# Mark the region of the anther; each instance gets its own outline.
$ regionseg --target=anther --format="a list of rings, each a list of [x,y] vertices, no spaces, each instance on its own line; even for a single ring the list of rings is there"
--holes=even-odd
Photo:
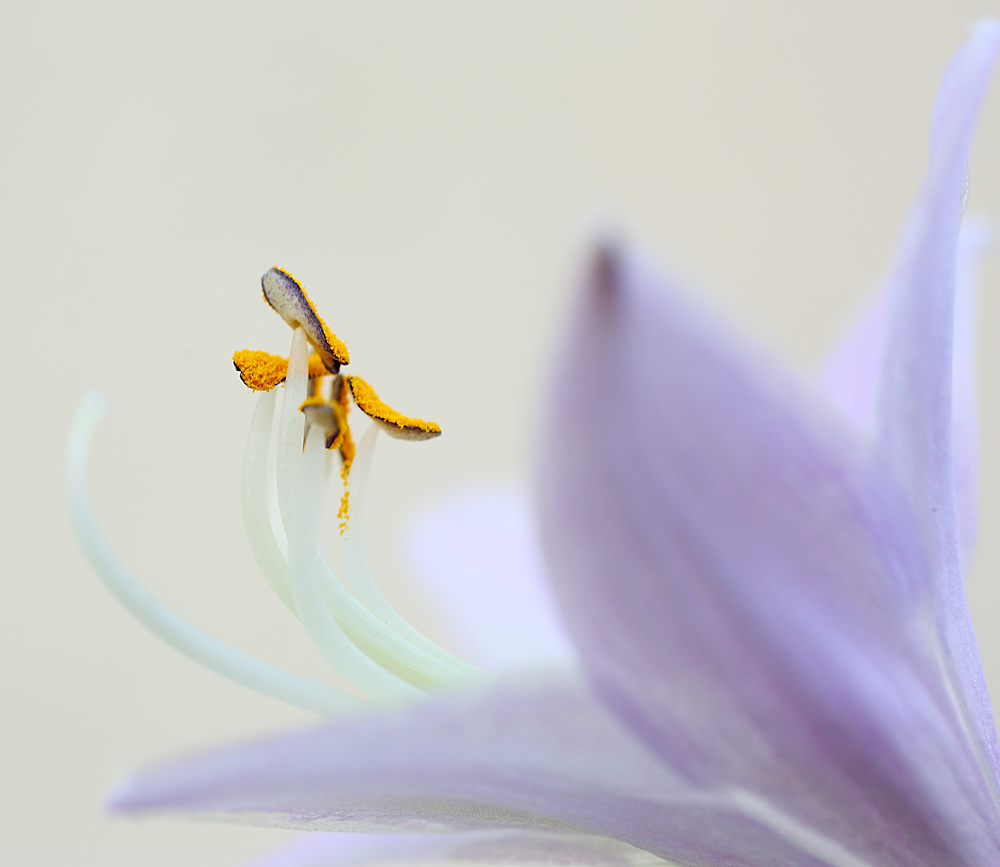
[[[245,385],[256,391],[269,391],[286,380],[288,365],[288,359],[261,351],[245,349],[233,353],[233,363]],[[318,355],[314,353],[308,359],[308,375],[311,379],[327,375],[328,371]]]
[[[415,440],[425,440],[441,435],[441,428],[435,423],[404,416],[381,401],[370,385],[358,376],[347,377],[352,396],[357,406],[377,423],[388,435],[398,439]]]
[[[309,341],[330,373],[338,373],[341,365],[349,364],[350,358],[346,345],[329,329],[297,280],[289,273],[275,267],[264,273],[261,281],[265,301],[293,328],[302,327]]]

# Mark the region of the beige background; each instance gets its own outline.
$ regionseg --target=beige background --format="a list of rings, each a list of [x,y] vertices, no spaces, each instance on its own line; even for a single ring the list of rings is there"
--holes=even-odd
[[[815,364],[866,289],[886,271],[903,215],[923,176],[929,115],[939,75],[971,22],[1000,4],[953,3],[332,3],[6,4],[0,35],[3,163],[0,169],[0,236],[7,308],[0,342],[7,393],[1,435],[3,581],[0,608],[3,862],[30,865],[234,865],[284,840],[286,832],[160,820],[138,823],[105,817],[101,797],[118,773],[154,758],[303,722],[306,716],[203,672],[133,624],[91,575],[74,545],[62,505],[60,465],[68,421],[85,387],[100,387],[112,404],[94,450],[91,487],[99,519],[126,563],[171,607],[243,649],[322,678],[318,657],[256,574],[241,535],[237,497],[239,464],[252,402],[229,365],[231,351],[248,346],[286,353],[289,332],[259,299],[259,275],[273,263],[293,269],[355,357],[354,368],[400,409],[440,421],[446,436],[428,445],[383,442],[376,460],[368,529],[376,571],[421,624],[436,629],[433,600],[415,598],[396,545],[406,514],[464,484],[529,477],[541,390],[583,218],[601,202],[707,287],[704,292],[803,371]],[[982,311],[983,479],[982,544],[970,591],[992,691],[1000,695],[1000,383],[1000,267],[989,265]],[[993,84],[975,144],[970,208],[1000,216],[1000,89]]]

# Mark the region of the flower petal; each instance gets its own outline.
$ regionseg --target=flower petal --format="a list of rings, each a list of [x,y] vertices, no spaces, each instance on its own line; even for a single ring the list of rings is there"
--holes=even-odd
[[[1000,22],[990,21],[979,24],[944,74],[932,122],[930,164],[923,190],[910,216],[888,290],[890,299],[888,341],[880,391],[877,431],[883,453],[912,502],[930,560],[928,575],[941,666],[964,724],[1000,810],[1000,750],[960,570],[955,471],[967,472],[966,460],[952,461],[952,375],[956,243],[966,190],[969,146],[979,105],[1000,46]],[[968,541],[968,511],[966,507],[962,535]]]
[[[959,233],[956,251],[952,394],[952,446],[959,545],[963,574],[967,576],[975,545],[977,514],[978,443],[975,401],[975,307],[979,262],[993,240],[993,229],[984,219],[966,218]],[[874,436],[876,409],[885,356],[889,325],[889,291],[883,290],[865,304],[851,327],[830,354],[819,375],[820,390],[862,436]]]
[[[969,144],[978,107],[1000,43],[1000,22],[984,22],[956,57],[945,76],[935,110],[930,166],[925,186],[910,216],[897,262],[889,282],[889,318],[887,348],[882,375],[878,430],[890,460],[933,536],[953,533],[953,470],[951,462],[951,396],[956,246],[965,193]]]
[[[378,867],[382,865],[418,864],[425,865],[462,863],[494,865],[523,864],[571,865],[577,867],[634,867],[661,865],[667,863],[649,853],[609,838],[580,833],[498,830],[441,834],[423,834],[359,835],[336,833],[313,833],[247,867]]]
[[[126,782],[112,804],[119,812],[186,811],[205,817],[322,831],[393,832],[515,829],[554,832],[583,831],[608,836],[682,864],[724,867],[866,867],[839,844],[802,826],[750,794],[732,789],[709,791],[697,789],[670,772],[628,734],[586,690],[572,682],[551,678],[536,683],[445,695],[392,713],[348,719],[341,723],[149,770]]]
[[[958,545],[962,574],[968,577],[974,553],[978,526],[978,485],[979,451],[976,405],[975,346],[975,318],[979,260],[993,243],[994,229],[986,221],[967,218],[959,234],[956,264],[955,322],[953,354],[952,403],[952,450]]]
[[[869,438],[874,435],[876,405],[878,400],[879,381],[884,363],[888,323],[888,299],[886,291],[881,291],[865,303],[854,321],[827,358],[819,376],[819,388],[833,407],[837,409],[862,437]]]
[[[739,786],[830,839],[851,841],[851,850],[876,864],[968,863],[1000,849],[1000,830],[988,789],[925,641],[922,614],[927,563],[909,502],[889,475],[871,463],[867,447],[778,368],[679,297],[645,260],[606,243],[594,255],[588,286],[557,375],[538,486],[543,536],[555,589],[584,663],[607,704],[676,772],[703,787]],[[619,419],[612,435],[606,419]]]
[[[526,494],[514,489],[484,489],[464,492],[416,515],[407,533],[407,548],[416,571],[457,642],[461,654],[489,671],[497,671],[570,662],[575,655],[551,595],[536,530]]]

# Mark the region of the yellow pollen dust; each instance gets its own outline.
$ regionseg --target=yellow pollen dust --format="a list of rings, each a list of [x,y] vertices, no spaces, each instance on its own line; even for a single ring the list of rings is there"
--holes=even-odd
[[[349,472],[354,459],[356,450],[347,419],[349,408],[349,390],[345,381],[340,379],[340,393],[332,404],[339,429],[336,445],[340,451],[342,459],[341,477],[344,489],[340,502],[337,516],[340,520],[339,529],[341,536],[347,530],[349,515]]]
[[[327,343],[332,353],[339,363],[345,366],[350,363],[349,352],[346,345],[332,332],[318,312],[315,305],[308,296],[301,284],[290,272],[276,266],[275,269],[286,276],[294,282],[300,291],[305,302],[320,324]]]
[[[233,353],[233,363],[245,385],[255,391],[269,391],[287,379],[288,359],[262,351],[245,349]],[[312,378],[327,375],[327,371],[318,354],[314,353],[308,358],[308,376]]]
[[[344,465],[343,472],[346,485],[346,474],[349,470],[355,456],[355,446],[348,423],[347,418],[350,407],[348,389],[342,379],[340,393],[336,400],[331,402],[340,433],[339,432],[337,446],[340,450]]]
[[[416,418],[407,417],[396,411],[380,400],[370,385],[358,376],[351,376],[349,380],[351,393],[359,408],[368,415],[391,429],[395,428],[405,435],[415,435],[420,438],[429,438],[441,434],[441,428],[435,423]]]
[[[344,490],[341,498],[337,516],[340,520],[339,529],[340,534],[343,535],[348,526],[349,514],[350,509],[349,504],[349,483],[348,479],[349,465],[345,462],[341,470],[341,478],[344,486]]]

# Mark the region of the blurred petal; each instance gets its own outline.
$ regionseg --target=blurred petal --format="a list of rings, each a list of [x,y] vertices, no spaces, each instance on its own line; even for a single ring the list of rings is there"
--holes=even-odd
[[[418,834],[366,835],[315,833],[247,867],[381,867],[385,865],[419,864],[423,865],[478,864],[498,865],[519,864],[574,865],[578,867],[636,867],[664,865],[664,861],[649,853],[609,838],[579,833],[499,830],[442,834]]]
[[[464,492],[417,515],[407,534],[407,548],[418,575],[457,642],[460,654],[489,671],[496,671],[570,662],[575,653],[557,612],[548,584],[533,516],[526,495],[519,490],[498,488]]]
[[[889,281],[889,324],[879,410],[879,433],[893,467],[915,503],[920,520],[926,524],[930,538],[953,532],[953,485],[951,457],[951,395],[956,245],[966,185],[969,142],[978,106],[1000,42],[1000,22],[981,24],[947,71],[935,110],[930,167],[923,191],[910,216],[895,269]]]
[[[955,308],[952,390],[952,441],[959,548],[963,574],[967,576],[975,545],[977,520],[978,439],[975,404],[975,312],[979,262],[993,238],[993,228],[983,219],[966,218],[959,233],[956,253]],[[863,436],[873,435],[880,382],[884,366],[889,319],[889,293],[886,289],[868,301],[851,327],[831,353],[820,374],[819,385],[826,397]]]
[[[910,217],[888,289],[890,300],[888,338],[879,405],[878,434],[884,456],[912,502],[930,564],[927,575],[935,616],[940,664],[960,718],[997,802],[1000,770],[997,736],[959,565],[956,471],[968,459],[952,460],[952,375],[956,247],[967,182],[968,151],[979,105],[1000,45],[1000,22],[982,22],[951,63],[942,83],[932,120],[930,165],[924,187]]]
[[[549,679],[532,687],[512,686],[474,693],[452,694],[388,714],[352,719],[339,724],[154,768],[126,782],[113,802],[119,812],[185,811],[212,818],[322,831],[393,832],[515,829],[553,832],[584,831],[608,836],[681,863],[709,867],[827,867],[865,867],[840,844],[805,827],[746,792],[729,787],[714,792],[695,788],[673,775],[627,733],[587,691],[571,683]]]
[[[610,707],[675,771],[702,787],[738,785],[830,839],[851,841],[852,850],[876,864],[972,864],[1000,845],[1000,831],[990,795],[925,641],[921,614],[927,564],[917,522],[894,480],[871,463],[865,444],[812,401],[786,374],[677,296],[643,259],[606,244],[595,253],[587,290],[563,356],[551,404],[539,485],[542,526],[554,585],[584,664]],[[619,419],[611,439],[606,418]]]
[[[874,434],[875,416],[880,378],[884,362],[888,321],[888,298],[886,292],[882,291],[867,301],[850,327],[837,344],[825,363],[819,377],[819,389],[861,436],[868,437]]]
[[[978,485],[979,449],[976,404],[975,347],[975,317],[979,260],[993,242],[994,230],[986,221],[967,218],[959,234],[956,268],[955,318],[952,391],[952,447],[958,545],[962,574],[968,578],[974,553],[978,526]]]

